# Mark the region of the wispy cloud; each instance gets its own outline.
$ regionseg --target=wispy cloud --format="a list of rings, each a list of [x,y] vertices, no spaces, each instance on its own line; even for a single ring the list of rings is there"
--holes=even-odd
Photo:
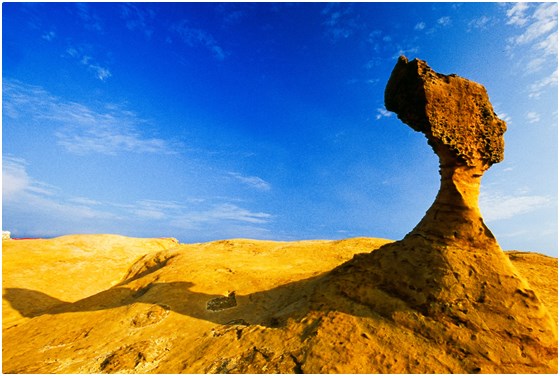
[[[525,26],[522,33],[513,38],[513,43],[519,45],[523,45],[531,42],[538,41],[548,38],[551,34],[556,32],[557,26],[557,3],[542,3],[534,8],[532,14],[523,19],[522,23],[518,22],[512,23],[518,26]],[[539,43],[535,46],[540,47]]]
[[[507,24],[519,26],[524,26],[528,21],[528,17],[525,15],[529,7],[527,3],[520,2],[515,4],[511,8],[507,10],[507,15],[508,19]]]
[[[66,55],[73,58],[89,70],[94,73],[95,77],[102,81],[105,81],[112,76],[108,68],[102,66],[98,63],[89,55],[84,53],[81,48],[70,47],[66,49]]]
[[[508,124],[510,124],[512,120],[512,119],[507,113],[501,112],[502,113],[497,113],[498,118],[499,118],[504,121]]]
[[[467,31],[470,32],[475,29],[482,30],[487,30],[488,28],[496,23],[496,19],[492,17],[489,17],[485,15],[480,16],[480,17],[473,19],[468,23],[467,27]]]
[[[525,73],[534,74],[547,69],[555,70],[553,75],[538,78],[534,83],[529,86],[529,98],[538,98],[545,89],[558,83],[557,82],[558,28],[558,6],[556,2],[547,3],[517,3],[511,6],[506,12],[506,24],[515,26],[520,32],[509,39],[507,48],[511,55],[522,54],[526,57]]]
[[[443,27],[450,26],[452,23],[451,17],[447,16],[443,16],[445,17],[441,17],[437,20],[437,24]]]
[[[384,117],[391,117],[392,115],[392,113],[383,108],[378,108],[377,111],[376,120],[380,120]]]
[[[48,41],[52,41],[56,36],[56,33],[53,31],[47,31],[49,32],[45,32],[41,37],[43,39]]]
[[[9,118],[48,124],[53,128],[59,144],[71,153],[80,154],[98,153],[112,155],[122,152],[149,153],[175,153],[175,147],[163,139],[145,137],[138,129],[147,122],[138,117],[135,113],[114,105],[107,105],[99,109],[95,109],[79,103],[68,101],[53,95],[40,87],[24,84],[18,81],[10,80],[3,80],[3,106],[4,112]]]
[[[526,66],[526,73],[529,73],[538,72],[543,66],[546,63],[547,59],[543,57],[539,56],[529,59],[529,60]]]
[[[549,197],[545,196],[521,194],[519,195],[492,193],[481,191],[479,203],[485,221],[490,222],[512,218],[516,216],[525,214],[541,208],[550,205],[553,200]]]
[[[137,30],[143,32],[146,38],[150,38],[154,32],[153,21],[156,15],[155,11],[151,8],[145,7],[142,9],[131,3],[127,3],[125,4],[121,4],[121,17],[125,20],[127,28],[132,31],[136,31]]]
[[[380,30],[373,30],[368,33],[367,42],[371,44],[371,50],[373,54],[371,58],[365,65],[365,69],[377,69],[377,67],[384,63],[385,59],[385,55],[392,53],[394,51],[394,47],[393,43],[389,43],[392,39],[390,35],[386,34]]]
[[[2,172],[3,183],[2,186],[3,200],[8,201],[12,200],[16,198],[31,187],[33,186],[32,182],[25,169],[26,162],[22,159],[11,157],[3,157]]]
[[[217,13],[219,13],[222,17],[222,22],[224,27],[227,27],[238,24],[244,20],[251,12],[256,6],[252,3],[228,3],[221,3],[215,8]]]
[[[512,120],[511,116],[509,116],[509,114],[503,111],[503,107],[501,103],[497,102],[499,103],[494,103],[494,109],[497,115],[500,119],[504,121],[509,125]]]
[[[75,198],[70,198],[69,201],[70,202],[82,205],[93,206],[97,206],[102,204],[101,202],[87,198],[83,197],[73,197]]]
[[[449,16],[442,16],[437,19],[434,23],[430,25],[425,21],[420,21],[415,24],[414,30],[420,32],[430,35],[435,33],[440,30],[445,29],[452,26],[453,24],[452,18]]]
[[[424,22],[419,22],[415,25],[414,30],[424,30],[426,27],[426,23]]]
[[[207,210],[189,213],[172,221],[171,224],[177,227],[192,229],[193,228],[197,228],[201,225],[213,225],[224,222],[239,222],[253,224],[265,224],[271,221],[272,215],[264,212],[254,212],[230,203],[226,203],[213,206],[213,207]]]
[[[535,123],[540,121],[540,116],[538,113],[531,111],[526,114],[526,118],[529,123]]]
[[[346,39],[355,33],[360,27],[356,16],[353,12],[352,8],[346,4],[343,6],[337,3],[328,3],[321,12],[321,15],[325,18],[323,25],[326,27],[325,32],[328,37],[333,41],[337,41],[341,39]]]
[[[191,238],[211,240],[220,237],[244,236],[251,237],[270,235],[268,225],[273,219],[273,215],[260,211],[254,211],[242,206],[233,199],[220,198],[206,199],[195,198],[179,201],[146,199],[133,202],[104,202],[86,197],[68,197],[58,188],[35,179],[29,175],[27,162],[23,159],[12,156],[3,156],[2,171],[2,190],[4,211],[9,219],[4,224],[16,233],[34,236],[49,236],[69,233],[86,232],[102,233],[114,228],[129,229],[133,232],[139,227],[144,231],[162,231],[153,235],[162,237],[164,233],[176,236],[183,234],[186,239]]]
[[[191,47],[198,46],[198,45],[206,48],[216,59],[221,61],[226,58],[227,54],[213,36],[212,34],[202,29],[190,26],[188,20],[183,20],[171,26],[171,30],[177,33],[185,44]]]
[[[128,207],[134,215],[143,218],[155,220],[169,219],[171,217],[175,216],[186,209],[185,206],[175,201],[149,200],[142,200],[137,202],[133,205],[129,205]]]
[[[271,185],[264,180],[256,176],[245,176],[238,173],[230,172],[229,175],[249,187],[258,190],[263,191],[267,191],[271,189]]]
[[[92,10],[90,4],[86,3],[75,3],[75,12],[77,16],[80,20],[82,25],[88,30],[99,32],[103,32],[103,28],[101,20],[97,14]]]
[[[185,202],[154,200],[142,200],[130,205],[120,205],[134,217],[130,220],[158,226],[174,234],[187,230],[187,238],[194,237],[212,239],[234,237],[255,237],[270,236],[269,224],[273,218],[271,214],[248,209],[232,203],[232,198],[223,203],[224,198],[214,198],[210,200],[198,199],[189,200]]]
[[[534,99],[539,98],[546,89],[550,87],[557,86],[558,80],[558,71],[556,70],[549,75],[543,78],[538,80],[529,86],[529,97]]]
[[[419,47],[415,46],[409,46],[405,47],[398,45],[395,47],[397,48],[397,52],[392,56],[392,60],[396,60],[399,56],[403,55],[406,56],[410,56],[418,53],[419,49]]]
[[[85,220],[95,218],[116,218],[116,216],[110,212],[94,209],[89,205],[82,201],[72,201],[62,198],[58,189],[46,183],[37,180],[28,175],[27,168],[27,164],[25,160],[11,156],[3,156],[2,175],[3,182],[2,187],[3,204],[26,213],[32,213],[44,217],[45,215],[66,220]],[[30,216],[29,221],[34,220]]]

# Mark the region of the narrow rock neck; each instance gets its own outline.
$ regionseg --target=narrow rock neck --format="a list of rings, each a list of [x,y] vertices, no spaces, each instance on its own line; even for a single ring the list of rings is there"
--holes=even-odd
[[[488,246],[488,242],[496,243],[494,236],[483,222],[478,203],[481,178],[487,167],[483,166],[470,166],[454,158],[450,158],[450,152],[440,152],[440,188],[435,200],[423,218],[407,237],[415,235],[424,237],[433,242],[444,243],[474,247]]]

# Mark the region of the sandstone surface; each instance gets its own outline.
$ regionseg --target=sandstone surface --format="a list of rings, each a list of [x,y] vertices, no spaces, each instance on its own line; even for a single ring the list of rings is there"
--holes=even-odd
[[[3,243],[3,373],[211,373],[215,372],[268,373],[367,373],[478,372],[530,372],[551,372],[551,366],[529,353],[528,365],[518,368],[500,356],[500,348],[509,346],[502,338],[472,339],[468,348],[460,343],[461,327],[443,323],[435,329],[432,320],[382,292],[373,297],[384,310],[374,311],[371,307],[339,295],[325,286],[331,270],[360,254],[366,254],[392,242],[382,239],[357,238],[338,241],[273,242],[236,239],[200,244],[176,244],[172,240],[128,238],[104,235],[87,235],[44,240],[14,240]],[[528,279],[557,322],[557,259],[534,253],[508,252],[508,256],[520,273]],[[235,291],[236,306],[216,311],[208,310],[208,302]],[[69,267],[79,259],[77,270]]]

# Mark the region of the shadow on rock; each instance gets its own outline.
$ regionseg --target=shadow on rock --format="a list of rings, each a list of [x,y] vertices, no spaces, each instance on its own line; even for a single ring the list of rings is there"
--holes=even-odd
[[[320,285],[325,278],[324,274],[318,276],[280,286],[270,290],[243,295],[232,292],[226,295],[216,295],[193,291],[194,283],[185,281],[171,282],[153,282],[136,289],[125,286],[117,286],[72,303],[59,300],[42,292],[19,288],[6,288],[4,297],[21,315],[31,318],[46,314],[54,315],[71,312],[83,312],[107,310],[139,303],[158,306],[180,314],[221,324],[257,324],[269,327],[278,327],[283,325],[288,318],[302,316],[311,309],[310,305],[313,301],[313,293],[317,285]]]

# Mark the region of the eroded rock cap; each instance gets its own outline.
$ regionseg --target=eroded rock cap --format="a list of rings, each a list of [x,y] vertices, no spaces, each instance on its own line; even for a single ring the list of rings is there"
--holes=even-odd
[[[504,144],[503,135],[506,130],[506,123],[496,115],[490,102],[486,90],[482,85],[453,74],[447,75],[437,73],[430,68],[425,61],[415,59],[409,62],[406,57],[401,56],[393,70],[385,90],[385,105],[388,110],[396,113],[399,119],[417,131],[423,132],[434,149],[444,144],[462,162],[470,166],[482,164],[485,168],[504,159]]]

